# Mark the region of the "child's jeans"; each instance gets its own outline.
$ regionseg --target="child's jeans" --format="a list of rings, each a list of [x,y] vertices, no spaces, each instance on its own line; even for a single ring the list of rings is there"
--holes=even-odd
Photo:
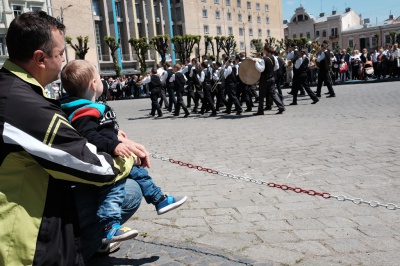
[[[156,204],[162,198],[164,194],[162,193],[161,188],[155,185],[153,179],[148,175],[148,171],[147,170],[143,168],[138,166],[134,166],[131,172],[129,177],[136,181],[139,185],[142,191],[143,196],[148,204]]]
[[[126,178],[124,178],[112,185],[104,186],[99,188],[99,199],[98,197],[99,207],[97,213],[98,217],[100,218],[100,222],[106,222],[106,227],[111,225],[117,222],[121,222],[122,219],[121,214],[121,207],[125,197],[125,186]]]

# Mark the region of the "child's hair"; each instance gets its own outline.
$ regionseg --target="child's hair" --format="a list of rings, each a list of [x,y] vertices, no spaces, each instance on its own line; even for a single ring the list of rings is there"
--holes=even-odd
[[[90,85],[91,81],[95,76],[96,70],[93,64],[88,61],[84,60],[74,60],[65,65],[61,73],[61,80],[63,87],[70,96],[81,97],[85,94]]]

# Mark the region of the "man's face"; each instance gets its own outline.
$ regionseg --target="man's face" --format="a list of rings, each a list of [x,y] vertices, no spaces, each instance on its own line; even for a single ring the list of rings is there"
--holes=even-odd
[[[65,48],[64,36],[63,35],[59,30],[52,30],[53,40],[53,47],[52,51],[50,55],[46,54],[44,61],[45,67],[45,76],[47,84],[53,81],[58,79],[58,76],[60,72],[62,64],[65,60],[64,54]]]

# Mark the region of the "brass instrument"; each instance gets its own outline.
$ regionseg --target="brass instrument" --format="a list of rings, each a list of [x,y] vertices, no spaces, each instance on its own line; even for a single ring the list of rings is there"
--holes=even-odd
[[[308,44],[312,46],[312,48],[310,52],[311,56],[310,57],[310,61],[312,61],[317,69],[318,67],[319,69],[319,62],[317,62],[317,58],[319,53],[320,53],[321,49],[321,47],[318,43],[318,41],[319,37],[317,38],[316,38],[312,41],[308,42],[310,43]]]

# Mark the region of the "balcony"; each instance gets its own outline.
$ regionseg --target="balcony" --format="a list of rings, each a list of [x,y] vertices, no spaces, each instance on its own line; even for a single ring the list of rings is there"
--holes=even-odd
[[[337,34],[329,36],[329,39],[334,39],[338,38],[338,35]]]

